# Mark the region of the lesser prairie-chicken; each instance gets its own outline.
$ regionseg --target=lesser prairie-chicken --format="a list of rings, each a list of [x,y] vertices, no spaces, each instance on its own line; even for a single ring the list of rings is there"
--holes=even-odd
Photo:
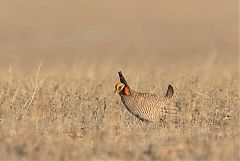
[[[172,97],[174,93],[173,86],[169,85],[166,93],[165,96],[160,97],[154,94],[148,93],[142,93],[136,92],[130,88],[121,72],[118,72],[120,80],[120,83],[117,83],[115,87],[115,92],[118,92],[120,96],[123,103],[128,111],[136,117],[143,121],[152,121],[154,122],[164,120],[170,120],[172,121],[177,119],[179,110],[176,105],[176,104],[172,99]]]

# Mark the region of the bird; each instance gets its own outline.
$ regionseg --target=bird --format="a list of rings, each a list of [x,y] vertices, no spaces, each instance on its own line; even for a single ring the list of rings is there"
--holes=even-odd
[[[164,96],[160,97],[154,94],[150,93],[145,93],[135,92],[135,91],[131,89],[121,71],[118,72],[120,82],[115,85],[115,93],[119,94],[124,105],[129,112],[140,120],[143,121],[148,122],[167,121],[165,120],[175,121],[178,117],[179,108],[176,105],[172,98],[174,93],[173,87],[169,84],[166,94]]]

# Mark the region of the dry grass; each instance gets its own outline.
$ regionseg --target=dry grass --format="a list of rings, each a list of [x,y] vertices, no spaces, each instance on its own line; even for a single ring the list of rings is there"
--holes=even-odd
[[[145,124],[136,119],[125,110],[118,96],[113,94],[114,85],[118,80],[117,71],[109,66],[100,67],[96,64],[92,64],[90,68],[82,66],[76,70],[71,70],[66,73],[62,72],[49,73],[43,66],[38,77],[36,86],[36,74],[19,72],[15,69],[2,73],[0,81],[0,151],[1,161],[16,160],[60,160],[64,161],[85,160],[176,160],[205,160],[212,161],[219,160],[234,161],[240,159],[239,146],[239,114],[238,75],[233,72],[222,73],[210,71],[215,61],[213,53],[203,67],[170,74],[171,72],[162,68],[147,69],[143,67],[133,74],[134,67],[124,68],[125,75],[132,87],[141,91],[153,92],[160,95],[164,94],[168,83],[173,84],[176,92],[174,98],[181,106],[182,123],[176,124]],[[178,66],[174,65],[173,71],[178,71]]]
[[[194,1],[190,0],[172,1],[121,1],[109,0],[103,1],[95,0],[91,1],[81,0],[66,1],[62,0],[43,0],[39,1],[1,0],[0,5],[0,161],[90,161],[113,160],[146,161],[152,160],[169,161],[240,161],[240,138],[239,73],[238,69],[239,61],[239,22],[238,2],[234,0],[226,0]],[[174,98],[182,108],[181,114],[182,118],[180,124],[148,124],[142,123],[126,111],[119,97],[113,93],[115,85],[118,81],[117,70],[122,70],[129,84],[134,90],[164,95],[168,84],[172,84],[175,90]],[[44,63],[38,71],[39,60]]]

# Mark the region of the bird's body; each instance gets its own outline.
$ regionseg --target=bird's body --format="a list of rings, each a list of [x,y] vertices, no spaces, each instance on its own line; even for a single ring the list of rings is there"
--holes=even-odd
[[[172,119],[176,118],[178,108],[174,106],[174,102],[170,100],[167,98],[161,98],[153,94],[147,93],[141,93],[133,92],[130,96],[124,95],[120,96],[123,103],[129,112],[130,112],[135,116],[142,120],[153,121],[159,121],[165,119]]]
[[[151,121],[170,120],[175,120],[177,117],[178,111],[178,107],[177,109],[176,105],[171,98],[173,94],[173,90],[172,86],[169,86],[168,90],[165,96],[166,97],[159,97],[153,94],[149,93],[142,93],[136,92],[130,89],[125,79],[120,72],[119,74],[121,83],[117,84],[116,86],[116,90],[118,90],[122,101],[128,111],[135,116],[141,120]],[[121,81],[121,79],[124,80],[125,81]]]

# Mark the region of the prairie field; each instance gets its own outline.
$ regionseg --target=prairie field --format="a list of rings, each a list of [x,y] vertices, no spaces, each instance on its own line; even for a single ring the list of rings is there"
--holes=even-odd
[[[104,160],[108,161],[148,161],[152,160],[161,161],[240,161],[240,121],[239,70],[238,13],[236,1],[221,1],[211,0],[207,2],[185,0],[172,2],[144,1],[122,1],[121,3],[112,1],[75,1],[69,2],[52,0],[34,1],[2,1],[0,7],[0,18],[2,23],[0,29],[0,161],[100,161]],[[177,123],[165,122],[146,123],[139,120],[129,113],[122,103],[118,94],[114,93],[115,84],[119,82],[118,73],[121,69],[130,86],[134,91],[153,93],[160,96],[164,96],[170,83],[174,89],[173,99],[180,108],[179,114],[180,119]]]
[[[103,71],[99,71],[96,63],[88,70],[89,65],[82,66],[80,70],[50,73],[42,65],[38,75],[38,69],[36,65],[36,72],[28,73],[15,72],[13,67],[1,75],[0,110],[0,152],[2,160],[128,160],[239,160],[239,133],[239,101],[238,74],[227,71],[211,71],[214,60],[205,64],[203,68],[186,71],[182,69],[176,73],[172,73],[171,69],[166,73],[164,68],[147,71],[144,66],[137,70],[131,71],[125,68],[123,71],[131,87],[137,91],[154,93],[163,96],[169,83],[173,84],[175,91],[174,99],[180,104],[181,109],[180,113],[182,120],[177,124],[143,123],[132,116],[124,107],[118,95],[113,93],[115,84],[118,80],[117,70],[112,70],[111,66]],[[177,66],[172,70],[177,71]]]

